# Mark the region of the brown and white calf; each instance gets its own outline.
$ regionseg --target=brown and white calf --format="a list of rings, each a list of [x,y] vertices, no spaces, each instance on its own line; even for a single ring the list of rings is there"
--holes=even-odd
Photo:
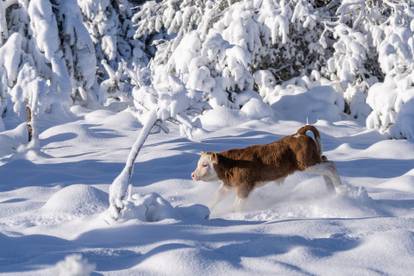
[[[196,168],[192,174],[192,179],[196,181],[221,181],[222,183],[217,193],[216,198],[211,208],[214,208],[230,189],[234,189],[237,195],[236,208],[241,209],[243,202],[254,188],[271,181],[282,183],[287,176],[297,171],[302,171],[322,176],[328,189],[339,193],[344,190],[333,161],[328,161],[326,157],[322,155],[319,132],[314,126],[306,125],[301,128],[293,135],[287,136],[277,141],[263,145],[255,145],[240,149],[233,149],[221,152],[202,152]],[[306,135],[307,130],[313,132],[314,138]]]

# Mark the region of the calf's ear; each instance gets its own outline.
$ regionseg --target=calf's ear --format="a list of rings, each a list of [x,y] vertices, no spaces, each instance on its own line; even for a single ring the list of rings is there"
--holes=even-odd
[[[218,164],[218,154],[216,153],[211,153],[210,155],[210,159],[213,164]]]

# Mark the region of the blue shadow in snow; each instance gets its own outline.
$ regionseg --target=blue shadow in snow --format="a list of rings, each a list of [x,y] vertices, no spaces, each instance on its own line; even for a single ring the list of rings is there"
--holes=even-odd
[[[99,243],[102,246],[108,247],[127,246],[146,246],[158,243],[162,244],[141,255],[138,259],[136,265],[152,256],[172,250],[185,249],[191,249],[198,250],[201,257],[208,261],[220,261],[227,262],[237,268],[241,267],[242,258],[246,257],[255,258],[259,258],[284,254],[297,247],[303,247],[313,254],[317,258],[322,258],[332,256],[338,252],[350,250],[360,245],[358,239],[349,237],[344,234],[335,234],[330,237],[316,238],[305,238],[298,235],[283,235],[267,234],[252,232],[237,232],[215,233],[206,233],[206,231],[200,231],[200,226],[179,223],[170,225],[163,225],[151,224],[126,226],[115,229],[100,229],[85,233],[77,239],[81,242]],[[207,220],[201,225],[206,228],[217,227],[217,223],[230,227],[264,223],[262,222],[230,221]],[[190,241],[190,243],[177,243],[176,240],[183,240]],[[292,268],[293,269],[302,272],[300,267]],[[201,244],[207,244],[208,248],[199,245]],[[286,264],[288,267],[292,264]],[[217,247],[213,246],[217,243]]]
[[[50,187],[58,185],[66,186],[72,184],[108,184],[120,173],[124,166],[124,163],[103,162],[99,160],[93,160],[93,159],[76,162],[37,164],[25,159],[17,159],[9,162],[0,167],[0,192],[28,186],[43,186]],[[133,186],[143,186],[151,184],[155,182],[173,178],[189,180],[191,179],[190,175],[196,164],[199,157],[195,154],[185,153],[167,157],[161,157],[145,161],[136,160],[134,174],[132,180]]]
[[[100,128],[101,125],[97,124],[82,124],[81,126],[87,129],[87,134],[94,138],[101,139],[124,137],[124,135],[120,135],[119,132],[112,130],[113,129]]]
[[[67,256],[73,254],[81,254],[91,263],[96,263],[96,269],[101,271],[112,270],[119,270],[126,269],[136,264],[141,254],[135,252],[131,250],[120,249],[108,251],[97,246],[90,246],[73,241],[46,235],[31,235],[19,237],[10,237],[0,233],[0,272],[20,272],[37,270],[41,267],[48,266],[53,266],[58,262],[63,260]]]
[[[118,163],[109,163],[96,160],[87,160],[76,162],[37,164],[25,159],[16,159],[0,167],[0,191],[6,191],[22,187],[35,186],[43,186],[50,187],[58,185],[67,185],[80,183],[87,184],[100,184],[110,182],[121,170],[124,164]]]
[[[41,146],[43,147],[51,143],[56,142],[61,142],[73,139],[77,137],[78,136],[76,133],[68,132],[66,133],[62,133],[51,136],[45,139],[41,139],[40,142]]]
[[[355,159],[357,160],[341,161],[335,161],[338,168],[339,174],[343,176],[354,177],[362,177],[385,178],[390,178],[400,176],[404,174],[412,169],[414,164],[414,159],[406,159],[408,160],[400,159]]]

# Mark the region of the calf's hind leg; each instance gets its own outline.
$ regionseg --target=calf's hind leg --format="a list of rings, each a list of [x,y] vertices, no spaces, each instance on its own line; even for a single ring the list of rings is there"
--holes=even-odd
[[[333,182],[330,177],[326,175],[322,175],[323,178],[325,182],[327,189],[331,192],[335,191],[335,187],[333,183]]]
[[[335,164],[331,161],[324,161],[324,162],[317,164],[307,168],[305,171],[306,172],[315,174],[320,175],[323,177],[328,190],[333,191],[335,190],[338,194],[345,190],[344,189],[344,185],[343,185],[337,172]]]

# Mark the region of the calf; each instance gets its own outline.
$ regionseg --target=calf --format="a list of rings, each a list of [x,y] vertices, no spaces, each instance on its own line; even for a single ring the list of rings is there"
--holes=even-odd
[[[192,179],[196,181],[205,181],[207,182],[220,180],[222,183],[217,193],[216,198],[211,208],[214,208],[230,189],[235,189],[237,197],[236,202],[236,208],[241,209],[242,204],[254,188],[262,185],[270,181],[275,181],[281,183],[289,175],[297,171],[304,171],[322,176],[329,190],[341,191],[342,187],[341,181],[336,171],[334,163],[321,154],[320,136],[318,131],[314,126],[306,125],[301,128],[293,135],[287,136],[277,141],[263,145],[255,145],[240,149],[234,149],[217,153],[213,152],[202,152],[196,168],[192,174]],[[313,133],[314,139],[306,135],[307,130]]]

